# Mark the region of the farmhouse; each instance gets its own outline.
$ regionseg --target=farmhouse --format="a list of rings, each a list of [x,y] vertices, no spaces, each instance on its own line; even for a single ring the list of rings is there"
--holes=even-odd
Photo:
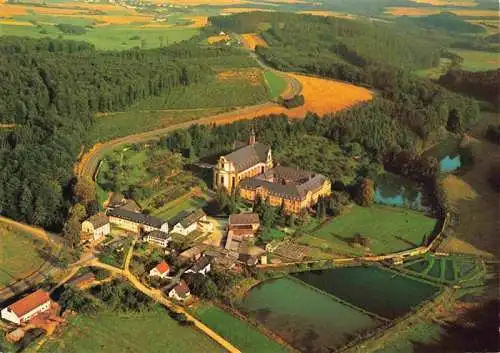
[[[198,260],[202,255],[206,249],[206,246],[203,244],[199,244],[188,249],[179,254],[179,259],[182,261],[187,261]]]
[[[167,233],[162,231],[156,230],[154,230],[143,237],[143,240],[160,246],[164,248],[166,248],[168,244],[168,243],[171,239],[171,236]]]
[[[158,218],[148,215],[137,212],[126,210],[122,208],[118,208],[114,209],[111,209],[106,212],[109,217],[109,221],[114,224],[121,228],[134,232],[138,233],[143,232],[151,232],[155,230],[159,230],[163,232],[168,233],[168,222]]]
[[[107,216],[101,213],[90,217],[86,220],[82,222],[82,233],[85,233],[81,236],[85,238],[90,238],[93,240],[98,240],[102,237],[110,233],[111,231],[109,220]]]
[[[18,324],[25,323],[40,314],[49,310],[51,305],[51,300],[48,293],[43,290],[38,290],[33,293],[8,306],[1,311],[1,315],[2,319]]]
[[[212,258],[208,256],[204,256],[195,262],[195,263],[192,267],[185,271],[186,274],[191,273],[196,273],[206,275],[211,269],[211,262]]]
[[[220,156],[217,164],[214,170],[214,175],[213,184],[215,189],[224,188],[230,193],[237,187],[241,180],[263,173],[271,168],[273,164],[271,148],[264,144],[256,142],[255,133],[252,131],[247,145],[234,151],[228,155]]]
[[[190,296],[190,292],[189,288],[184,280],[181,280],[181,282],[168,292],[168,296],[179,301],[183,301],[189,298]]]
[[[171,233],[175,233],[180,234],[185,236],[193,232],[198,229],[203,230],[209,230],[211,223],[207,222],[207,217],[202,208],[194,211],[190,212],[185,211],[180,213],[170,221]]]
[[[277,207],[283,206],[285,212],[290,213],[297,213],[316,204],[319,198],[327,196],[331,194],[331,182],[324,175],[289,167],[282,166],[278,166],[254,177],[242,180],[239,185],[239,194],[241,198],[250,201],[255,201],[259,197],[272,206]]]
[[[162,279],[167,277],[170,271],[169,265],[164,261],[162,261],[154,267],[154,268],[150,270],[149,275],[151,277],[157,277],[162,278]]]
[[[255,232],[257,231],[260,226],[260,222],[258,214],[252,213],[242,213],[240,214],[234,214],[230,215],[229,219],[227,237],[225,248],[229,250],[238,252],[242,242],[249,239],[254,237]]]

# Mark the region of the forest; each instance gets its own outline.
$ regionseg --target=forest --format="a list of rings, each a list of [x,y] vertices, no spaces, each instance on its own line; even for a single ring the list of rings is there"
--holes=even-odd
[[[202,48],[197,45],[196,41],[173,45],[168,48],[145,50],[134,49],[120,52],[100,52],[87,43],[49,39],[32,39],[13,37],[0,37],[0,74],[3,80],[0,90],[0,123],[15,128],[0,128],[0,213],[8,217],[51,229],[60,229],[71,203],[72,165],[86,141],[86,133],[92,125],[94,113],[122,110],[138,100],[168,92],[172,88],[189,85],[198,82],[211,70],[205,61],[222,56],[241,56],[241,53],[230,48]]]

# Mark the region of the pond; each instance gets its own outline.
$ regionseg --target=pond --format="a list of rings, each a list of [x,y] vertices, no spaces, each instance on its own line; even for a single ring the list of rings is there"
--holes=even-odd
[[[410,278],[391,271],[371,266],[373,267],[353,267],[325,270],[311,271],[294,274],[295,277],[319,289],[331,294],[368,311],[386,318],[392,319],[405,314],[438,291],[439,287]]]
[[[266,281],[252,289],[241,303],[241,310],[267,328],[275,333],[297,349],[303,352],[320,353],[328,353],[337,349],[359,334],[375,328],[383,323],[382,321],[342,303],[329,296],[305,285],[295,279],[285,277]]]
[[[455,137],[450,137],[439,143],[424,153],[425,156],[433,156],[439,161],[440,167],[440,171],[444,173],[452,172],[458,169],[462,166],[462,162],[461,157],[459,152],[460,140]]]
[[[445,157],[440,160],[440,171],[445,173],[454,171],[460,168],[461,166],[461,159],[460,155],[457,155],[453,158],[447,155]]]
[[[391,206],[404,207],[412,209],[425,211],[429,208],[424,203],[422,193],[416,183],[412,181],[391,173],[384,173],[375,180],[375,202],[377,203]]]

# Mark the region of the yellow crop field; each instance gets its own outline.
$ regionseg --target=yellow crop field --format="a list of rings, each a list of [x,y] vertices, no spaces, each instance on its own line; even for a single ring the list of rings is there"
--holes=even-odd
[[[254,33],[246,33],[241,36],[241,39],[242,43],[247,49],[254,50],[256,46],[262,46],[266,47],[268,46],[266,42],[258,34]]]
[[[26,6],[10,4],[6,3],[1,3],[0,6],[0,15],[3,17],[23,15],[27,14],[27,8]]]
[[[373,92],[365,88],[343,82],[318,78],[296,74],[289,74],[294,78],[300,82],[305,100],[304,106],[292,109],[288,113],[293,117],[303,117],[309,111],[313,112],[321,116],[342,110],[358,103],[371,100],[374,96]]]
[[[211,44],[217,43],[223,41],[227,41],[230,39],[229,35],[219,35],[215,36],[209,36],[208,39],[208,43]]]
[[[30,22],[24,21],[18,21],[11,19],[0,19],[0,24],[12,25],[19,26],[34,26],[34,24]],[[1,128],[1,123],[0,126]]]
[[[193,21],[188,27],[191,28],[200,28],[205,27],[208,23],[208,17],[206,16],[187,16],[186,19]]]
[[[426,16],[439,13],[443,11],[443,9],[432,7],[419,8],[405,7],[387,7],[384,13],[396,16]],[[445,10],[453,13],[458,16],[475,17],[497,17],[499,12],[492,10],[457,9],[456,9]]]
[[[300,14],[307,14],[316,16],[329,17],[334,17],[348,19],[353,19],[356,17],[351,14],[344,13],[332,11],[301,11]]]
[[[250,1],[242,0],[215,0],[211,1],[205,0],[169,0],[168,2],[169,4],[189,6],[208,5],[231,5],[244,4],[251,3]],[[166,2],[165,0],[155,0],[154,3],[158,4],[162,4]]]
[[[126,12],[132,14],[137,14],[137,10],[116,4],[91,3],[81,2],[74,2],[68,3],[64,3],[54,3],[49,6],[53,7],[74,8],[79,9],[93,10],[107,12]]]
[[[448,6],[467,7],[474,7],[478,5],[477,1],[471,0],[410,0],[412,1],[419,4],[426,4],[434,6]]]

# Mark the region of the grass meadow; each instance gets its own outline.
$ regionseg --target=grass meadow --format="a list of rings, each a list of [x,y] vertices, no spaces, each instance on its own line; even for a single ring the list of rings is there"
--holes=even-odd
[[[462,69],[469,71],[479,71],[492,70],[500,68],[500,60],[498,52],[475,51],[469,50],[452,50],[464,59],[463,63],[461,65]]]
[[[25,278],[42,265],[44,262],[38,251],[45,243],[44,241],[34,238],[29,234],[11,229],[5,225],[0,225],[0,289],[17,280]]]
[[[250,324],[217,307],[210,304],[200,304],[195,309],[195,315],[204,323],[234,345],[243,352],[250,353],[259,353],[263,352],[270,353],[284,353],[289,351],[275,341],[263,334],[256,328]]]
[[[182,326],[176,321],[171,318],[165,310],[158,306],[154,310],[141,313],[129,313],[123,314],[112,312],[101,311],[94,315],[79,314],[75,317],[71,318],[62,332],[51,337],[38,351],[45,353],[91,353],[100,352],[105,353],[128,352],[163,352],[167,353],[216,352],[225,351],[204,334],[189,326]]]
[[[354,205],[343,214],[314,229],[304,236],[298,239],[298,242],[315,247],[318,247],[342,254],[360,255],[364,253],[363,249],[350,246],[350,241],[357,232],[370,240],[369,249],[374,254],[383,254],[407,250],[420,246],[425,235],[431,235],[438,221],[418,212],[406,209],[400,209],[384,206],[376,205],[365,207]]]
[[[279,75],[272,71],[265,71],[264,75],[271,99],[277,99],[283,93],[287,86],[287,82]]]

